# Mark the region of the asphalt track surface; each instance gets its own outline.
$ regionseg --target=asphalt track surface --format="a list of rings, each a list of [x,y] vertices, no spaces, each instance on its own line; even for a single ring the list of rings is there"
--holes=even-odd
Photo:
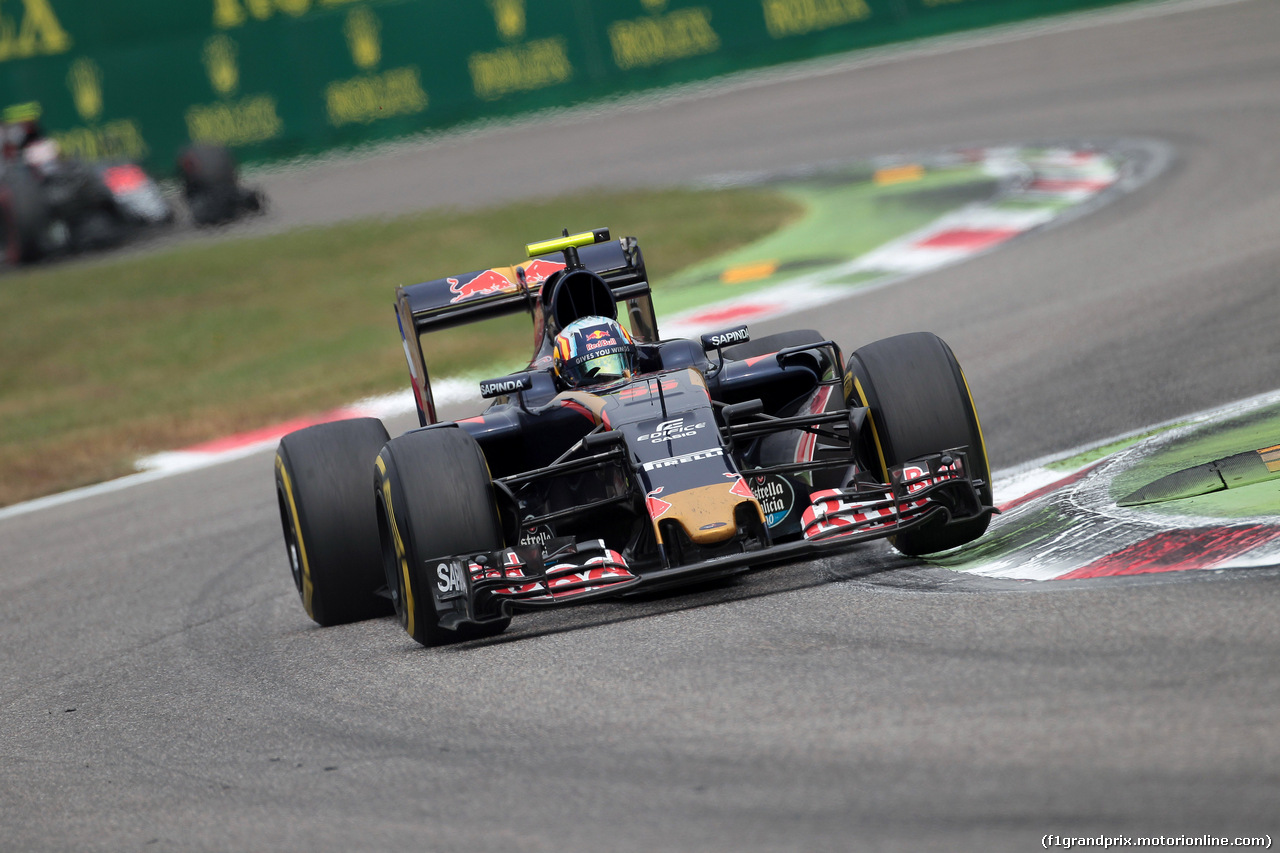
[[[318,630],[306,618],[291,586],[278,530],[269,453],[0,521],[0,850],[33,850],[725,850],[1031,850],[1044,836],[1277,835],[1280,809],[1280,574],[1273,570],[1037,585],[972,579],[887,558],[881,545],[687,594],[524,617],[495,642],[424,651],[389,620]],[[787,322],[823,328],[846,346],[903,331],[931,328],[950,342],[967,369],[996,468],[1276,388],[1280,361],[1280,3],[1254,0],[927,54],[577,120],[498,131],[269,181],[278,228],[312,213],[504,200],[586,185],[603,187],[599,222],[607,225],[611,193],[721,173],[970,143],[1144,136],[1171,143],[1177,159],[1159,180],[1082,220],[1019,240],[996,253]]]

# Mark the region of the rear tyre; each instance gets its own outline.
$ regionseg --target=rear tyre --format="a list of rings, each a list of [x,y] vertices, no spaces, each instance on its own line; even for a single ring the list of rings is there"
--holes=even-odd
[[[275,462],[277,494],[284,536],[295,584],[307,614],[323,627],[389,615],[394,610],[391,601],[377,593],[384,585],[373,489],[372,465],[389,436],[379,419],[361,418],[318,425],[285,435],[278,448]]]
[[[890,468],[913,459],[967,445],[969,475],[985,482],[978,492],[983,505],[991,505],[992,497],[988,459],[978,419],[962,369],[948,345],[933,333],[917,332],[880,340],[856,350],[849,359],[848,373],[854,383],[848,405],[869,407],[875,445],[870,462],[887,483]],[[977,539],[988,528],[990,516],[985,514],[978,518],[952,524],[936,521],[892,537],[890,541],[902,553],[913,556],[947,550]]]
[[[239,187],[235,163],[228,149],[221,145],[195,144],[184,149],[179,155],[178,164],[183,181],[184,195],[193,220],[197,225],[206,226],[226,223],[236,218],[241,212],[242,191]]]
[[[477,442],[462,429],[445,427],[408,433],[386,444],[378,457],[375,475],[378,493],[377,512],[383,568],[402,624],[413,639],[427,647],[499,634],[509,626],[509,618],[483,624],[464,624],[454,629],[441,627],[436,598],[441,582],[436,574],[439,562],[445,558],[500,550],[505,547],[488,465]]]

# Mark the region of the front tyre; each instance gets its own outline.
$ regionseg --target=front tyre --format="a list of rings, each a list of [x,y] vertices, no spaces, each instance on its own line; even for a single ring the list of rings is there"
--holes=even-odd
[[[509,625],[509,617],[483,623],[464,623],[448,629],[441,624],[440,610],[450,611],[456,606],[458,595],[470,593],[449,580],[447,568],[443,576],[438,570],[451,557],[502,550],[504,542],[489,470],[480,447],[468,433],[453,426],[407,433],[386,444],[376,460],[377,513],[383,568],[402,624],[413,639],[426,647],[499,634]]]
[[[978,418],[963,371],[949,346],[933,333],[919,332],[887,338],[861,347],[850,356],[847,374],[852,384],[848,405],[868,407],[873,428],[873,447],[869,461],[888,484],[890,469],[911,460],[967,446],[968,476],[983,481],[977,492],[984,506],[992,505],[989,464]],[[896,550],[914,557],[957,547],[980,537],[989,525],[990,515],[985,513],[976,518],[953,523],[934,521],[890,538]]]
[[[48,201],[34,176],[24,166],[11,167],[0,184],[0,233],[6,261],[14,267],[40,260],[46,253],[44,235],[49,230],[53,215]]]
[[[372,463],[389,437],[381,421],[372,417],[321,424],[288,434],[280,441],[275,460],[275,479],[282,526],[294,581],[307,614],[321,626],[342,624],[390,614],[392,602],[377,593],[384,585],[374,501]]]

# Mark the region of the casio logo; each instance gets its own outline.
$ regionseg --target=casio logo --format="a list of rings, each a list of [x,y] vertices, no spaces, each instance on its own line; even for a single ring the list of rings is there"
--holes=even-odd
[[[706,422],[701,422],[687,425],[683,417],[658,423],[653,432],[639,436],[638,441],[654,443],[681,438],[691,437],[706,427]]]

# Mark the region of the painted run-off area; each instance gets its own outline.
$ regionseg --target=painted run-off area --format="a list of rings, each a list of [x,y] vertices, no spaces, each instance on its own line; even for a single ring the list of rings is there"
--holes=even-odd
[[[1043,460],[997,478],[996,503],[1003,510],[982,540],[930,561],[947,568],[987,576],[1028,580],[1059,580],[1175,571],[1280,566],[1280,463],[1270,451],[1280,444],[1280,393],[1272,393],[1049,460]],[[1233,482],[1229,476],[1215,487],[1202,477],[1195,480],[1204,492],[1126,507],[1120,503],[1136,490],[1179,472],[1195,472],[1240,455],[1256,455],[1258,463],[1251,477]]]
[[[936,163],[877,168],[867,164],[852,164],[816,174],[775,179],[760,184],[797,202],[806,211],[799,220],[752,244],[692,266],[662,282],[655,282],[655,303],[662,319],[733,297],[741,297],[821,271],[830,271],[830,284],[856,286],[878,278],[881,272],[872,269],[844,271],[847,263],[922,227],[966,203],[989,201],[995,193],[998,181],[977,162]]]
[[[805,218],[757,242],[687,270],[675,283],[702,297],[700,305],[663,318],[664,334],[689,337],[720,325],[779,316],[813,308],[875,288],[887,286],[999,248],[1016,237],[1094,207],[1116,195],[1128,153],[1080,146],[1012,146],[945,151],[912,158],[887,158],[859,167],[831,168],[772,178],[762,184],[787,193],[806,207]],[[880,235],[879,228],[906,210],[922,211],[945,206],[945,212],[860,252],[860,234]],[[722,288],[718,297],[712,288],[716,281],[737,287],[732,296]]]

